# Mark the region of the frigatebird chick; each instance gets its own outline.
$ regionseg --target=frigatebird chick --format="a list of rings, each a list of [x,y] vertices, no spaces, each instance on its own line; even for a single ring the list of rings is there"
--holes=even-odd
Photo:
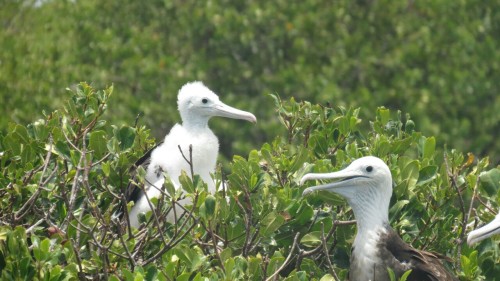
[[[138,215],[151,210],[148,198],[160,197],[164,181],[164,174],[168,175],[175,188],[180,188],[179,177],[183,170],[190,176],[190,164],[185,160],[190,158],[189,146],[192,146],[192,166],[194,174],[200,175],[201,179],[207,183],[209,192],[214,193],[216,188],[211,175],[215,170],[219,147],[218,139],[208,126],[208,122],[211,117],[216,116],[245,120],[255,123],[257,118],[251,113],[231,107],[220,101],[218,96],[201,82],[186,83],[178,92],[178,108],[183,124],[176,124],[166,136],[163,142],[139,160],[140,164],[147,167],[146,172],[144,189],[148,196],[144,196],[142,189],[131,183],[127,192],[127,200],[136,202],[129,213],[130,226],[139,228]],[[174,222],[174,212],[170,211],[167,216],[167,221]],[[185,211],[180,207],[176,205],[176,216],[178,217]],[[191,199],[184,199],[177,202],[183,206],[189,203]]]
[[[390,280],[388,273],[388,267],[400,278],[407,270],[412,270],[407,280],[416,280],[420,281],[431,280],[441,281],[458,280],[448,272],[439,260],[439,255],[424,251],[417,250],[405,243],[389,225],[388,214],[390,199],[392,195],[392,177],[389,168],[380,158],[368,156],[353,161],[347,168],[337,172],[321,174],[307,173],[301,180],[301,184],[308,180],[318,180],[331,179],[336,181],[326,184],[310,187],[304,190],[303,196],[317,190],[325,190],[336,193],[345,198],[353,210],[357,223],[357,232],[354,242],[350,262],[349,281],[368,281]]]
[[[483,226],[482,227],[472,231],[468,234],[467,241],[468,245],[470,246],[483,240],[491,236],[496,234],[500,234],[500,213],[496,215],[496,216],[491,222]]]

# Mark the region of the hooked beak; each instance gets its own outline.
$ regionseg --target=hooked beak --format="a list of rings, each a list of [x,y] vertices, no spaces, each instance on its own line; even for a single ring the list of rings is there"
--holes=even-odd
[[[470,232],[467,238],[467,242],[470,247],[473,244],[477,243],[495,234],[499,234],[500,232],[500,214],[498,214],[495,218],[494,220],[480,228],[472,231],[473,232]]]
[[[300,182],[301,186],[305,181],[312,180],[321,180],[325,179],[338,180],[331,183],[310,187],[304,190],[302,196],[306,196],[314,191],[321,190],[335,191],[333,190],[343,187],[348,187],[354,185],[355,180],[361,178],[368,178],[365,176],[360,174],[355,171],[351,171],[345,169],[340,171],[331,173],[310,173],[303,176]]]
[[[227,105],[219,101],[220,102],[218,102],[214,104],[212,112],[213,116],[226,117],[228,118],[239,119],[245,120],[254,123],[258,122],[256,118],[252,113],[240,110]]]

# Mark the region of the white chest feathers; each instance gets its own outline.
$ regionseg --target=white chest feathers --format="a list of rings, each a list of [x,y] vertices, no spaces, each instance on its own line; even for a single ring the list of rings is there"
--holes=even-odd
[[[208,185],[210,191],[214,193],[215,187],[211,175],[215,170],[219,147],[218,139],[208,127],[194,131],[188,131],[180,125],[175,125],[165,139],[164,143],[153,152],[151,158],[151,163],[148,169],[148,177],[158,178],[158,171],[165,172],[177,188],[179,185],[178,178],[183,170],[190,175],[190,165],[186,160],[192,159],[193,173],[199,175]],[[190,156],[190,145],[192,149]]]
[[[379,279],[378,276],[387,276],[387,269],[378,268],[377,265],[381,264],[378,245],[381,234],[386,231],[383,227],[372,230],[368,230],[364,232],[358,232],[353,245],[349,275],[349,280],[351,281],[386,280],[384,279]]]

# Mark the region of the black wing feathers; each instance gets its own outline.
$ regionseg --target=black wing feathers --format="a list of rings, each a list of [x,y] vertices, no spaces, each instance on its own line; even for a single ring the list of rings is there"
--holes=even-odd
[[[406,264],[411,267],[412,271],[407,280],[410,281],[414,280],[423,281],[429,280],[430,281],[459,281],[456,277],[452,276],[440,261],[444,257],[430,252],[420,251],[415,249],[403,241],[395,231],[390,227],[388,232],[381,240],[388,241],[385,244],[385,249],[401,264]],[[400,272],[401,275],[404,272]]]

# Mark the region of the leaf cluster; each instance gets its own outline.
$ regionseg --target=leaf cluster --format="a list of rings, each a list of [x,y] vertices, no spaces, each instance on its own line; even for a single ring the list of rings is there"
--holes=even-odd
[[[381,107],[376,110],[367,125],[359,116],[361,109],[283,100],[277,96],[271,96],[284,133],[244,157],[235,155],[226,169],[219,168],[214,176],[218,192],[209,194],[205,183],[187,171],[181,175],[182,192],[175,192],[169,180],[164,187],[170,193],[150,200],[157,208],[142,218],[144,226],[137,230],[126,228],[115,213],[123,205],[125,188],[132,179],[128,169],[155,143],[148,130],[141,126],[116,126],[108,124],[103,116],[114,88],[98,90],[82,82],[75,90],[69,90],[71,97],[63,107],[26,126],[11,123],[7,133],[0,135],[0,275],[2,279],[53,280],[97,279],[126,280],[345,280],[349,266],[350,246],[355,233],[355,221],[351,210],[342,198],[327,192],[303,198],[299,179],[307,172],[326,172],[340,169],[362,155],[376,155],[388,163],[395,182],[390,211],[391,224],[403,238],[417,248],[441,253],[453,259],[447,266],[463,280],[492,280],[500,274],[498,237],[486,240],[473,249],[465,244],[466,233],[482,222],[491,220],[500,203],[500,169],[490,167],[488,158],[478,159],[472,154],[465,155],[455,150],[446,150],[443,156],[436,148],[436,140],[417,131],[410,116]],[[173,225],[165,221],[165,215],[186,195],[193,202]],[[139,169],[137,180],[141,183],[144,172]]]

